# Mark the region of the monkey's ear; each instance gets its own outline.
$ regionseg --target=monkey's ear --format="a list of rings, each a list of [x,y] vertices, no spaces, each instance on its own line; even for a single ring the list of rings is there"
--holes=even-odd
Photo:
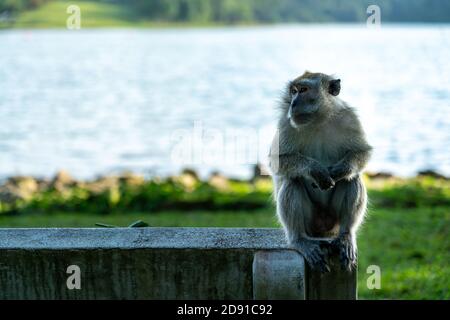
[[[335,79],[337,80],[331,80],[329,83],[329,90],[328,88],[329,93],[333,95],[333,96],[337,96],[340,92],[341,87],[340,82],[342,81],[339,79]]]

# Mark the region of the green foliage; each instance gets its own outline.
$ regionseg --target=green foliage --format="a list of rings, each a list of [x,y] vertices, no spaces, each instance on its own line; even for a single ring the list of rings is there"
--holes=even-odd
[[[149,180],[139,185],[131,185],[123,182],[117,187],[111,187],[101,192],[93,191],[88,188],[76,187],[68,188],[62,191],[52,188],[38,193],[31,199],[27,201],[22,201],[7,205],[6,203],[0,206],[0,212],[24,213],[29,212],[54,212],[58,211],[75,212],[94,212],[108,214],[117,211],[156,211],[177,209],[178,210],[234,210],[263,208],[270,205],[270,192],[265,184],[250,184],[246,182],[231,182],[228,190],[220,190],[206,182],[199,181],[192,190],[188,190],[186,186],[174,179],[160,180]]]
[[[396,180],[392,182],[387,181],[379,188],[369,188],[369,198],[373,207],[395,207],[412,208],[434,206],[445,206],[450,207],[450,184],[448,180],[432,178],[433,177],[416,177],[418,178],[403,180]]]
[[[101,191],[92,190],[87,186],[76,186],[60,190],[53,188],[46,189],[38,192],[29,200],[19,200],[14,203],[0,202],[0,211],[5,213],[12,212],[17,213],[34,211],[49,212],[94,212],[104,214],[109,214],[114,212],[139,211],[157,212],[155,211],[178,210],[188,211],[197,210],[251,210],[271,207],[271,199],[272,186],[270,180],[264,179],[254,182],[225,180],[227,185],[221,189],[204,181],[197,181],[191,186],[184,185],[182,181],[176,177],[162,180],[157,179],[149,180],[137,185],[127,183],[123,181],[117,185],[113,185]],[[407,179],[376,179],[367,181],[370,203],[369,208],[397,208],[450,207],[450,181],[427,176]]]
[[[367,18],[366,8],[370,5],[379,5],[381,10],[382,21],[387,22],[399,21],[404,22],[450,22],[450,1],[442,0],[413,0],[409,1],[399,0],[325,0],[321,1],[309,0],[165,0],[116,0],[111,2],[99,0],[81,0],[76,3],[82,10],[83,27],[116,26],[148,26],[156,24],[171,24],[175,23],[190,24],[225,24],[248,23],[303,22],[364,22]],[[18,19],[14,25],[20,27],[26,26],[45,27],[65,27],[65,20],[67,16],[65,9],[70,4],[75,4],[68,0],[0,0],[0,13],[5,12],[16,15]]]
[[[0,12],[3,11],[13,11],[11,12],[21,11],[29,9],[34,9],[48,1],[49,0],[0,0]]]
[[[51,188],[37,192],[30,200],[21,200],[14,203],[0,202],[0,213],[24,213],[33,211],[46,212],[64,211],[69,212],[95,212],[103,214],[110,214],[114,212],[139,211],[155,212],[169,210],[181,210],[185,211],[200,210],[216,211],[221,210],[251,210],[263,208],[271,208],[271,201],[272,185],[269,179],[262,179],[255,182],[225,180],[226,186],[219,188],[204,181],[196,181],[194,185],[190,186],[185,185],[179,178],[175,177],[162,180],[157,179],[149,180],[137,185],[127,183],[123,181],[116,185],[112,185],[100,192],[87,186],[79,186],[69,187],[62,190]],[[450,181],[427,176],[406,179],[367,180],[369,193],[369,208],[417,208],[438,206],[443,207],[450,207]]]
[[[137,26],[140,22],[140,18],[139,14],[135,9],[128,6],[124,6],[113,3],[109,3],[89,1],[77,1],[76,4],[80,7],[81,13],[81,22],[82,28],[90,28],[110,26],[121,27]],[[37,9],[21,12],[14,17],[15,20],[13,26],[21,28],[43,28],[47,27],[66,28],[66,22],[69,15],[66,10],[68,6],[75,3],[68,0],[59,0],[57,1],[50,1]],[[0,21],[0,28],[2,24]]]

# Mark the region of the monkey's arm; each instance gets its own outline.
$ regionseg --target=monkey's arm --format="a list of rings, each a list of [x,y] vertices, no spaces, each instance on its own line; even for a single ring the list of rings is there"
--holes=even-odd
[[[279,154],[271,152],[269,156],[270,164],[271,169],[274,174],[292,178],[303,176],[307,174],[314,161],[313,159],[305,156],[300,153],[289,153]]]
[[[288,178],[306,177],[316,183],[321,189],[325,190],[334,186],[334,182],[327,169],[317,161],[298,152],[294,153],[277,154],[271,152],[269,157],[271,170],[273,174],[284,176]]]
[[[310,157],[304,155],[298,147],[292,146],[292,142],[287,140],[285,134],[281,133],[278,130],[272,142],[269,155],[269,164],[272,174],[285,177],[290,179],[294,178],[303,177],[310,179],[323,190],[326,190],[334,186],[334,182],[329,173],[327,168],[316,160]]]
[[[340,129],[347,138],[346,145],[342,147],[343,157],[336,163],[328,168],[331,177],[336,181],[343,180],[341,179],[350,180],[356,176],[364,169],[371,155],[372,147],[368,144],[361,124],[355,112],[352,108],[344,108],[337,117],[336,121],[340,122]]]
[[[332,166],[328,168],[330,175],[334,181],[338,181],[343,179],[347,180],[351,180],[356,176],[363,170],[367,163],[370,157],[372,149],[369,145],[365,144],[365,145],[355,149],[347,151],[345,155],[342,159]]]

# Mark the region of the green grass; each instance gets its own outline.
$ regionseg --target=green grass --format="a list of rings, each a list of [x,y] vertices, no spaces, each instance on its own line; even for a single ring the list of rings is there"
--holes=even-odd
[[[361,298],[370,299],[450,299],[450,268],[448,264],[450,260],[450,211],[448,207],[432,207],[430,208],[400,209],[372,209],[369,213],[368,217],[360,232],[358,239],[359,253],[359,294]],[[369,290],[366,285],[367,277],[366,270],[369,265],[378,265],[381,269],[382,278],[380,290]]]
[[[67,18],[71,15],[66,12],[68,6],[72,4],[79,5],[81,12],[81,28],[85,27],[89,28],[91,27],[114,26],[119,27],[130,26],[137,22],[137,13],[128,7],[109,3],[102,3],[87,1],[76,1],[78,2],[58,0],[49,2],[34,10],[27,11],[20,13],[13,27],[24,28],[65,28]]]
[[[154,227],[208,227],[212,226],[221,227],[278,227],[275,216],[267,209],[253,211],[238,211],[234,212],[226,211],[218,211],[214,212],[204,211],[187,212],[173,211],[150,213],[127,212],[126,214],[118,212],[110,215],[104,215],[84,213],[80,214],[76,213],[68,213],[64,212],[51,214],[36,214],[16,215],[12,216],[8,215],[0,215],[0,227],[95,227],[95,223],[102,223],[124,227],[130,225],[133,221],[142,220]]]
[[[386,209],[371,209],[358,237],[359,251],[359,298],[364,299],[450,299],[450,249],[449,236],[450,210],[446,207],[434,208]],[[0,214],[0,227],[93,227],[98,222],[120,226],[127,226],[137,220],[142,220],[154,226],[176,227],[180,226],[215,227],[278,227],[273,209],[260,209],[252,211],[220,211],[212,212],[204,211],[186,212],[172,211],[153,213],[146,212],[120,213],[105,215],[77,213],[29,214],[12,216]],[[365,271],[369,265],[378,265],[381,269],[382,281],[380,290],[369,290],[366,285],[368,275]]]

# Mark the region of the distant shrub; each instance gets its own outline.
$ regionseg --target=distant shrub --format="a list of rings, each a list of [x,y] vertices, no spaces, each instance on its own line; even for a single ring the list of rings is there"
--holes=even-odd
[[[255,181],[236,181],[221,177],[209,182],[198,180],[197,178],[183,179],[179,177],[172,177],[163,180],[157,179],[137,181],[120,180],[116,183],[111,183],[100,189],[92,187],[97,182],[75,183],[62,189],[54,188],[48,188],[37,192],[32,198],[27,200],[21,199],[14,202],[0,202],[0,213],[49,212],[57,212],[100,213],[144,211],[153,212],[168,210],[178,210],[182,211],[203,210],[213,211],[224,210],[250,210],[271,207],[272,184],[270,179],[259,179]],[[366,178],[371,206],[376,207],[386,207],[411,208],[437,206],[450,207],[450,180],[427,176],[421,176],[416,178],[404,179],[393,178],[373,179]]]
[[[112,187],[100,192],[94,192],[87,188],[75,187],[64,190],[49,189],[38,193],[29,201],[23,201],[0,206],[0,212],[12,212],[43,211],[48,212],[59,211],[109,213],[116,211],[159,211],[172,209],[177,210],[197,210],[201,209],[214,211],[227,209],[234,210],[263,208],[270,205],[269,196],[270,191],[265,184],[254,185],[247,182],[235,182],[229,183],[229,190],[220,190],[206,182],[199,181],[195,186],[188,189],[183,184],[172,179],[160,180],[149,180],[139,185],[131,185],[123,182],[117,187]]]
[[[450,181],[443,179],[438,179],[431,177],[418,177],[416,178],[396,181],[391,183],[387,182],[381,188],[369,189],[369,194],[371,201],[374,206],[387,207],[397,207],[412,208],[430,206],[450,206]]]

